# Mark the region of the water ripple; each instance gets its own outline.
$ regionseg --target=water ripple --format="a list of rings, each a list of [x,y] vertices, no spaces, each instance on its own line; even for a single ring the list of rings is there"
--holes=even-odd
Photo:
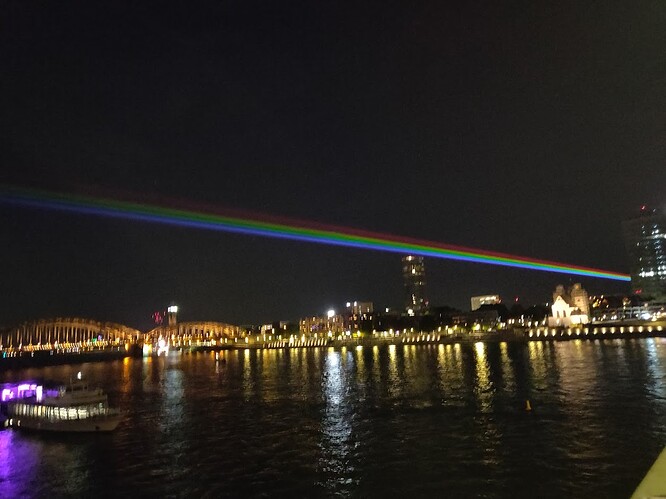
[[[413,346],[341,351],[326,349],[256,352],[226,352],[223,366],[210,355],[174,355],[167,359],[134,360],[30,370],[30,376],[67,379],[72,369],[82,370],[109,393],[112,402],[127,414],[123,423],[113,434],[80,436],[0,432],[0,497],[73,497],[96,496],[222,497],[329,496],[356,497],[448,496],[453,497],[628,497],[666,442],[666,350],[660,342],[639,340],[488,345]],[[27,373],[15,371],[2,376],[16,380]],[[525,411],[526,400],[530,400],[533,411]]]

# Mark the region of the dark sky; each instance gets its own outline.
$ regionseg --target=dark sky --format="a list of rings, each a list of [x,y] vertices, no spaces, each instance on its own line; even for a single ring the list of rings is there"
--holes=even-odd
[[[0,181],[5,184],[46,187],[63,191],[144,193],[228,208],[244,209],[624,272],[628,270],[619,221],[643,203],[663,205],[666,149],[666,2],[567,1],[553,2],[420,2],[266,1],[130,2],[114,1],[0,1]],[[216,320],[244,324],[300,318],[355,299],[375,301],[376,306],[400,306],[402,299],[399,255],[17,208],[0,204],[0,326],[32,318],[76,315],[149,328],[151,313],[175,301],[184,320]],[[581,281],[590,292],[623,292],[629,288],[623,283],[440,260],[426,260],[431,304],[468,308],[470,295],[496,292],[527,304],[548,301],[555,284]]]

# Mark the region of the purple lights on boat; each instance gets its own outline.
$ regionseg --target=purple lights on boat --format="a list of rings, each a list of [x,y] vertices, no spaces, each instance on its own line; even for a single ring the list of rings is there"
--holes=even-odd
[[[2,389],[0,397],[0,402],[6,402],[17,399],[35,398],[37,402],[42,402],[44,396],[51,397],[57,396],[59,390],[52,390],[44,389],[43,385],[32,382],[24,382],[17,384],[5,384]]]
[[[13,398],[13,394],[10,388],[3,388],[0,400],[3,402],[5,402],[12,399]]]
[[[32,383],[23,383],[16,385],[3,388],[2,393],[2,402],[4,402],[15,399],[19,399],[31,397],[36,396],[37,386],[39,385]]]

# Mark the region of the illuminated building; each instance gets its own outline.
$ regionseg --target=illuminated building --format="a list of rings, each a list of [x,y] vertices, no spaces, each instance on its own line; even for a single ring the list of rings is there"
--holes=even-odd
[[[300,330],[298,324],[293,323],[289,321],[278,321],[267,324],[261,325],[259,328],[259,333],[273,335],[273,334],[280,335],[288,334],[292,333],[296,333]]]
[[[171,326],[175,326],[177,323],[177,319],[178,307],[174,305],[172,305],[167,308],[168,320],[168,325]]]
[[[553,302],[551,308],[552,316],[547,319],[550,327],[562,326],[567,327],[573,324],[584,324],[589,322],[589,301],[587,291],[582,287],[580,283],[576,283],[566,291],[564,285],[558,285],[553,294]]]
[[[632,292],[659,300],[666,300],[666,216],[643,206],[638,215],[622,222],[622,226],[625,243],[629,259]]]
[[[351,315],[357,315],[359,316],[365,314],[371,314],[373,311],[373,302],[363,302],[355,301],[353,302],[347,302],[346,304],[347,312]]]
[[[607,295],[591,296],[590,299],[592,321],[601,322],[607,322],[633,320],[647,321],[648,320],[661,320],[666,317],[666,304],[655,302],[649,303],[641,300],[641,295],[634,294],[629,296],[619,295]]]
[[[299,329],[301,333],[314,336],[327,336],[329,332],[333,335],[336,336],[344,332],[344,318],[341,314],[337,314],[334,310],[329,310],[325,316],[317,316],[307,317],[299,321]]]
[[[590,310],[589,297],[587,291],[582,287],[580,283],[576,283],[570,288],[569,293],[571,304],[579,310],[583,314],[589,317],[590,315]]]
[[[372,330],[373,316],[373,302],[363,302],[355,301],[346,303],[346,329],[352,331],[362,331],[367,332]]]
[[[501,303],[500,295],[483,295],[481,296],[477,296],[471,297],[471,310],[474,311],[479,309],[483,305],[493,305]]]
[[[425,269],[423,257],[408,255],[402,258],[403,281],[405,293],[405,309],[408,315],[413,316],[417,316],[426,314],[428,310],[428,302],[425,296],[425,288],[426,284],[425,277]]]

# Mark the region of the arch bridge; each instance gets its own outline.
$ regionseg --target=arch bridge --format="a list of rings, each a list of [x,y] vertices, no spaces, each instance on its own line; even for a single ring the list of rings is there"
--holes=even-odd
[[[73,317],[75,318],[66,318],[44,319],[24,323],[17,327],[6,332],[0,333],[0,350],[7,351],[30,351],[70,349],[79,347],[90,348],[102,348],[113,346],[139,343],[142,339],[142,333],[134,328],[111,322],[101,322],[89,319]]]
[[[213,346],[227,343],[234,340],[242,335],[242,329],[238,326],[226,323],[204,321],[206,322],[182,322],[174,324],[158,326],[145,334],[145,344],[157,345],[160,339],[164,340],[169,345],[175,347]]]

